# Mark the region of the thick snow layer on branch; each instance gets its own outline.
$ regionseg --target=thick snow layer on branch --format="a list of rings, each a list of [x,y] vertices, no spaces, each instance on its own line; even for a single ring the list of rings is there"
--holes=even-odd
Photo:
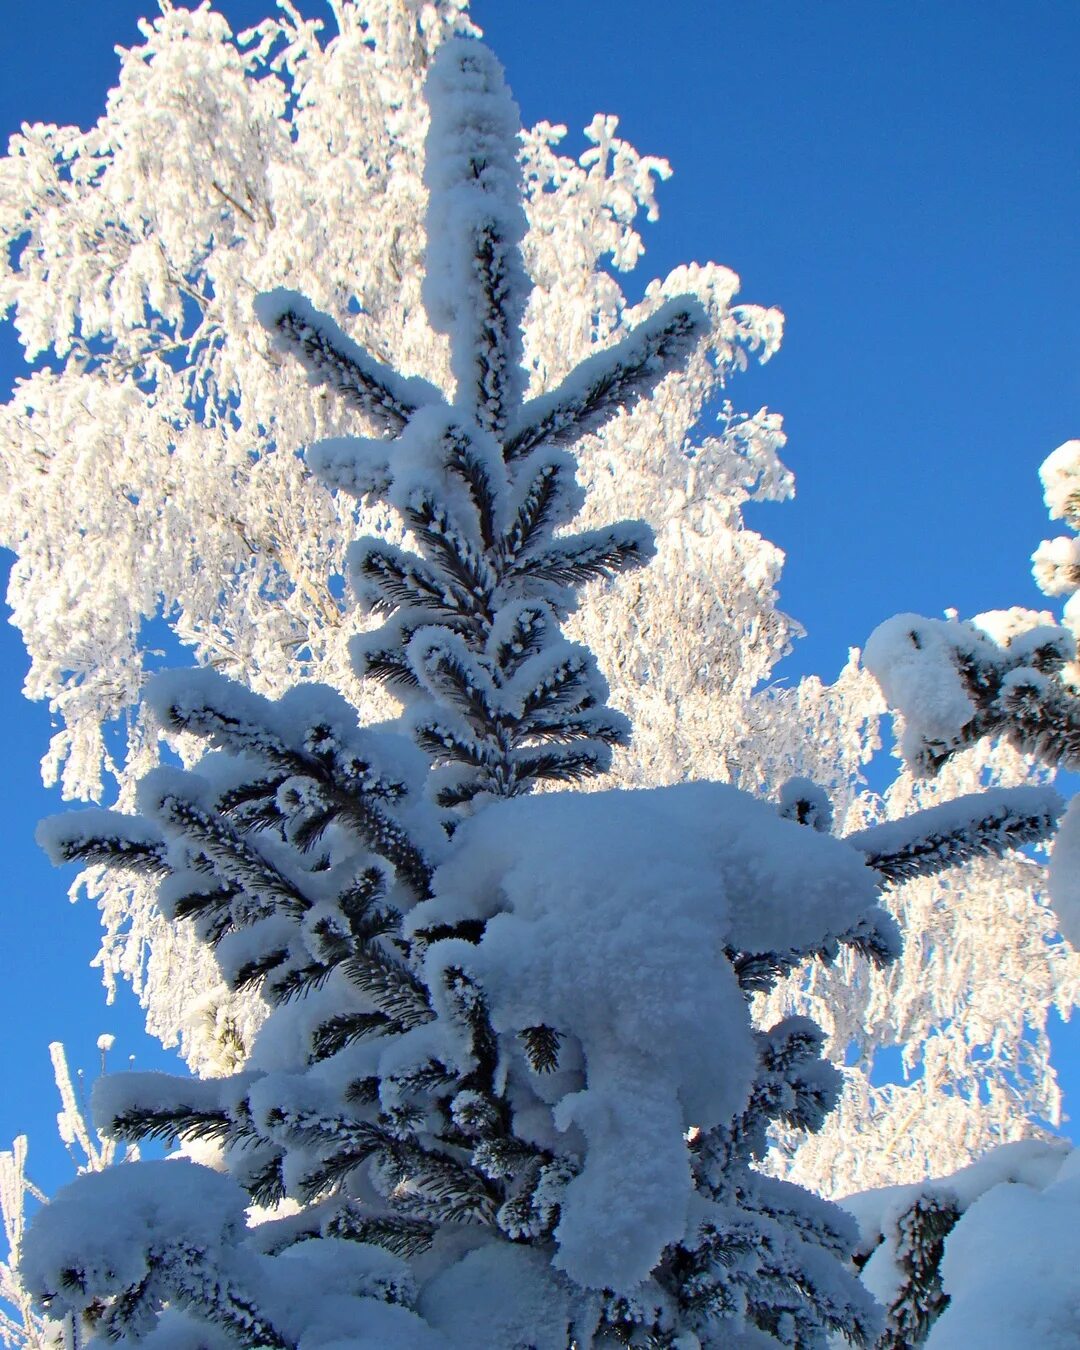
[[[1046,838],[1052,832],[1064,805],[1058,793],[1049,787],[1023,786],[1014,788],[999,788],[966,795],[896,820],[883,822],[846,837],[846,842],[864,854],[870,864],[887,883],[932,874],[980,855],[1002,855],[1010,849]]]
[[[582,360],[557,388],[526,403],[510,426],[509,451],[516,458],[538,444],[568,445],[597,430],[621,411],[630,411],[666,374],[682,366],[710,327],[705,308],[696,297],[683,295],[668,300],[617,343]]]
[[[318,683],[296,684],[278,699],[269,700],[208,668],[159,672],[147,686],[146,702],[160,722],[175,731],[191,728],[204,736],[211,747],[273,761],[282,747],[306,755],[332,756],[336,771],[347,776],[354,790],[376,790],[383,780],[398,781],[414,792],[423,783],[428,762],[393,722],[360,727],[356,710],[338,691]]]
[[[86,849],[99,841],[107,841],[118,856],[128,851],[134,859],[142,859],[161,846],[161,834],[145,819],[102,808],[87,808],[77,812],[68,812],[41,820],[36,829],[34,838],[54,865],[61,865],[83,857]]]
[[[392,479],[387,441],[383,440],[344,436],[323,439],[310,445],[305,452],[305,463],[324,485],[332,490],[341,490],[354,497],[360,498],[385,493]]]
[[[434,898],[415,909],[411,922],[417,930],[470,918],[489,920],[481,943],[435,942],[427,957],[429,985],[441,987],[440,970],[460,966],[479,981],[488,999],[493,1026],[507,1036],[541,1024],[571,1035],[580,1047],[585,1072],[549,1106],[548,1146],[579,1154],[581,1169],[563,1199],[556,1264],[583,1285],[628,1290],[648,1275],[666,1244],[684,1236],[692,1191],[684,1131],[725,1122],[743,1108],[754,1065],[754,1046],[745,1002],[724,952],[727,947],[757,951],[819,944],[844,933],[875,904],[875,880],[859,854],[841,841],[779,818],[774,807],[726,785],[698,783],[650,791],[547,795],[492,804],[458,829],[452,856],[437,872]]]
[[[992,1345],[1003,1350],[1025,1350],[1029,1344],[1043,1344],[1018,1337],[1014,1326],[1006,1339],[986,1338],[977,1329],[979,1290],[985,1272],[963,1264],[962,1254],[968,1247],[968,1224],[979,1230],[980,1199],[1005,1191],[1023,1190],[1033,1195],[1054,1184],[1072,1153],[1068,1142],[1058,1139],[1029,1139],[996,1147],[976,1162],[948,1176],[905,1185],[882,1187],[847,1197],[840,1203],[857,1221],[860,1236],[858,1247],[868,1258],[862,1272],[862,1283],[893,1316],[905,1302],[909,1308],[933,1298],[925,1267],[939,1264],[926,1245],[934,1241],[933,1228],[924,1228],[921,1235],[913,1222],[920,1210],[925,1217],[939,1216],[935,1241],[944,1243],[944,1270],[949,1271],[954,1248],[961,1253],[961,1263],[952,1265],[953,1277],[945,1292],[968,1309],[949,1323],[942,1344],[951,1347]],[[1010,1278],[1011,1256],[998,1254],[985,1274],[993,1281]],[[1013,1235],[1012,1250],[1026,1249],[1030,1239],[1039,1240],[1022,1226]],[[936,1326],[927,1344],[938,1348]],[[976,1321],[969,1323],[973,1290]]]
[[[408,1309],[415,1297],[415,1286],[409,1270],[400,1259],[379,1248],[355,1242],[322,1238],[305,1240],[286,1249],[277,1260],[263,1262],[264,1282],[261,1292],[275,1325],[295,1340],[299,1350],[331,1350],[335,1347],[377,1346],[381,1350],[456,1350]]]
[[[221,1079],[187,1079],[161,1072],[128,1072],[102,1076],[95,1083],[92,1096],[93,1115],[97,1127],[107,1133],[113,1130],[117,1120],[134,1111],[142,1111],[147,1113],[184,1112],[203,1115],[221,1111],[223,1098]]]
[[[1058,536],[1051,540],[1043,540],[1032,556],[1032,571],[1037,584],[1044,593],[1050,596],[1074,593],[1080,586],[1080,539],[1074,536]]]
[[[62,1271],[81,1271],[81,1294],[110,1293],[122,1285],[136,1285],[148,1273],[148,1251],[188,1240],[214,1252],[235,1240],[244,1229],[247,1197],[235,1182],[214,1172],[179,1160],[143,1162],[138,1168],[121,1166],[81,1177],[59,1191],[54,1199],[39,1213],[25,1239],[22,1252],[22,1276],[28,1287],[37,1291],[63,1288]]]
[[[545,1255],[527,1247],[502,1244],[480,1247],[443,1272],[424,1289],[419,1308],[429,1322],[449,1336],[456,1350],[505,1350],[528,1346],[530,1350],[566,1350],[573,1322],[572,1304],[566,1280],[553,1270]]]
[[[1073,522],[1077,515],[1077,495],[1080,490],[1080,440],[1072,439],[1062,444],[1045,459],[1040,469],[1040,477],[1043,484],[1045,501],[1052,519],[1064,518]]]
[[[905,757],[913,760],[922,741],[948,743],[957,738],[976,713],[975,706],[965,690],[953,659],[957,644],[950,640],[950,627],[958,627],[912,614],[900,614],[879,625],[867,641],[864,652],[864,663],[878,681],[890,706],[903,712],[907,725],[902,747]]]
[[[1004,1179],[976,1199],[946,1240],[942,1267],[943,1288],[951,1301],[927,1338],[926,1350],[969,1350],[975,1346],[1006,1350],[1071,1350],[1080,1344],[1080,1270],[1076,1258],[1077,1233],[1080,1228],[1080,1150],[1065,1155],[1054,1181],[1041,1187],[1022,1177]]]

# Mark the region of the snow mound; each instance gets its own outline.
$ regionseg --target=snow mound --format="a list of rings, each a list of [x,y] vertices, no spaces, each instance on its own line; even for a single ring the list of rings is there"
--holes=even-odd
[[[573,1156],[578,1172],[562,1196],[556,1265],[585,1287],[628,1290],[647,1277],[667,1244],[685,1235],[692,1189],[684,1132],[729,1120],[743,1109],[756,1063],[747,1005],[727,953],[814,947],[847,931],[876,903],[875,877],[856,850],[839,840],[781,818],[774,807],[724,784],[696,783],[645,791],[557,793],[493,803],[458,829],[451,856],[436,873],[433,898],[415,908],[409,921],[415,932],[469,920],[487,921],[479,944],[449,938],[433,943],[427,955],[428,987],[439,990],[449,969],[463,969],[482,986],[495,1030],[510,1035],[543,1024],[565,1035],[583,1068],[547,1092],[548,1146]],[[537,1106],[518,1095],[520,1120]]]

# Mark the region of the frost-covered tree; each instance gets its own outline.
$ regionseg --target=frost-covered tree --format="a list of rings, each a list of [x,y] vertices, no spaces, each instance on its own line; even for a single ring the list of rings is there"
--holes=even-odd
[[[167,7],[123,58],[119,83],[94,128],[25,127],[0,165],[1,298],[35,367],[0,413],[0,539],[17,553],[9,596],[33,661],[26,692],[49,701],[59,728],[44,765],[69,794],[134,804],[135,783],[159,759],[158,727],[140,711],[140,692],[166,624],[195,659],[276,698],[300,677],[327,681],[373,718],[392,714],[396,698],[355,676],[347,650],[370,622],[344,600],[345,545],[358,529],[400,545],[401,521],[381,505],[318,490],[292,449],[351,430],[345,405],[320,384],[305,385],[270,342],[250,340],[252,297],[302,279],[314,304],[387,366],[447,386],[450,350],[421,305],[426,107],[420,91],[432,54],[447,35],[472,31],[463,0],[335,0],[324,17],[292,7],[236,38],[218,13]],[[542,123],[519,134],[528,228],[521,247],[535,287],[524,319],[523,358],[530,395],[552,391],[593,348],[618,344],[663,297],[692,292],[709,313],[710,337],[651,397],[582,438],[575,452],[588,495],[579,520],[586,529],[623,516],[651,523],[657,555],[649,569],[585,588],[567,631],[599,654],[615,707],[635,721],[635,741],[613,767],[626,786],[715,777],[773,796],[793,774],[826,786],[840,829],[859,830],[884,814],[881,803],[859,791],[861,766],[876,744],[877,688],[852,664],[832,687],[768,688],[769,673],[798,630],[775,606],[781,554],[741,522],[745,502],[790,495],[781,419],[767,408],[745,414],[726,402],[728,381],[753,354],[766,360],[780,343],[781,313],[739,301],[737,276],[716,264],[679,268],[632,304],[619,278],[641,262],[640,215],[656,216],[655,186],[669,168],[619,139],[616,118],[597,116],[576,159],[563,128]],[[776,1168],[831,1192],[922,1174],[930,1158],[957,1167],[992,1140],[1022,1134],[1058,1109],[1045,1032],[1046,1008],[1071,1005],[1080,986],[1077,965],[1045,943],[1045,912],[1032,902],[1033,866],[1015,859],[973,862],[944,881],[912,880],[884,896],[911,939],[904,957],[883,973],[852,952],[776,986],[760,1016],[765,1024],[793,1012],[820,1020],[837,1057],[848,1056],[843,1104],[807,1148],[773,1157]],[[229,991],[191,931],[162,921],[149,879],[92,867],[84,882],[103,910],[105,978],[131,978],[146,1003],[150,1030],[171,1044],[179,1036],[192,1063],[222,1073],[243,1063],[263,1011],[259,999]],[[870,1085],[876,1050],[896,1043],[925,1071],[913,1085]],[[946,770],[945,797],[972,792],[986,767],[973,755]],[[930,803],[930,791],[901,779],[886,810],[896,816]],[[992,769],[1007,786],[1021,777],[1008,755]]]
[[[494,57],[473,39],[445,41],[428,74],[426,271],[420,295],[432,326],[448,337],[453,396],[378,359],[295,292],[274,289],[256,303],[276,350],[295,356],[366,434],[338,434],[310,445],[306,460],[323,483],[393,508],[406,527],[403,544],[368,534],[350,544],[345,563],[355,601],[383,621],[349,644],[356,671],[398,689],[407,706],[400,721],[363,728],[346,697],[326,685],[302,684],[271,700],[209,669],[159,675],[148,692],[156,720],[204,748],[193,768],[158,767],[140,781],[137,815],[95,809],[50,821],[42,837],[57,861],[84,860],[153,877],[164,918],[190,927],[232,988],[257,988],[268,1010],[242,1071],[201,1081],[146,1073],[106,1079],[94,1102],[101,1126],[117,1139],[183,1138],[204,1161],[140,1162],[81,1179],[41,1211],[23,1245],[22,1275],[43,1308],[75,1320],[90,1342],[163,1347],[437,1347],[552,1350],[623,1344],[654,1347],[872,1344],[879,1310],[848,1267],[858,1234],[841,1209],[758,1169],[773,1129],[818,1130],[840,1091],[815,1022],[795,1016],[755,1029],[750,1001],[807,960],[828,963],[847,948],[882,966],[898,955],[897,929],[877,898],[890,885],[1047,836],[1060,808],[1052,791],[1026,787],[967,798],[838,838],[828,797],[809,780],[790,781],[774,803],[717,781],[638,790],[530,792],[601,775],[629,733],[588,650],[561,632],[584,584],[637,568],[652,555],[651,531],[638,521],[567,532],[582,507],[573,454],[583,438],[653,398],[709,338],[709,316],[695,295],[653,297],[629,334],[590,353],[552,390],[527,399],[522,322],[530,300],[514,108]]]
[[[25,1135],[15,1138],[10,1149],[0,1152],[0,1210],[7,1247],[7,1258],[0,1262],[0,1345],[6,1350],[51,1350],[73,1328],[69,1318],[66,1326],[42,1316],[33,1308],[33,1300],[20,1275],[18,1268],[27,1221],[27,1206],[43,1203],[47,1198],[27,1175],[28,1140]],[[117,1141],[96,1132],[88,1118],[88,1104],[72,1076],[63,1044],[53,1043],[48,1047],[61,1106],[56,1118],[60,1135],[77,1174],[101,1171],[119,1160]],[[98,1041],[102,1071],[114,1037],[104,1034]],[[138,1146],[129,1146],[122,1156],[127,1160],[138,1158]]]

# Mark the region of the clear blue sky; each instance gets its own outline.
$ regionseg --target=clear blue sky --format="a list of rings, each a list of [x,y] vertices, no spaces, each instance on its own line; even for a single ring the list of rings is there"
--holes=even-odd
[[[1076,72],[1080,67],[1080,8],[1075,0],[924,0],[915,4],[788,0],[678,0],[663,6],[636,0],[477,0],[473,13],[506,66],[525,119],[564,122],[575,132],[597,111],[619,113],[623,134],[642,151],[668,156],[676,176],[660,189],[661,221],[647,229],[643,279],[684,261],[714,259],[741,273],[745,300],[778,304],[788,317],[780,356],[732,386],[739,406],[770,405],[785,414],[799,495],[794,503],[756,509],[752,523],[788,551],[782,600],[810,631],[783,671],[831,676],[879,620],[899,610],[974,612],[1003,605],[1043,603],[1028,574],[1030,552],[1049,533],[1036,472],[1045,453],[1080,430],[1080,141]],[[15,630],[0,627],[0,690],[6,730],[2,798],[8,882],[0,928],[8,954],[0,1004],[6,1042],[0,1144],[28,1128],[41,1179],[51,1186],[64,1171],[49,1154],[53,1103],[45,1044],[60,1037],[92,1072],[99,1032],[117,1032],[116,1066],[132,1050],[143,1067],[159,1062],[130,1005],[107,1011],[89,959],[96,947],[96,915],[65,901],[66,879],[38,859],[31,838],[34,820],[58,806],[39,786],[36,765],[48,738],[48,714],[17,695],[27,663]],[[151,0],[43,0],[5,9],[0,131],[5,138],[24,120],[87,124],[98,117],[117,70],[114,44],[131,44]],[[1080,1039],[1069,1031],[1060,1040],[1066,1089],[1080,1097]],[[268,13],[271,0],[227,0],[220,6],[239,28]],[[0,382],[7,387],[18,365],[14,338],[0,331]]]

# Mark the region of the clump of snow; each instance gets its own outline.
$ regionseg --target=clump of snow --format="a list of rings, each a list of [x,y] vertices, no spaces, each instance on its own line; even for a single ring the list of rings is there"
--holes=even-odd
[[[1052,518],[1069,519],[1076,516],[1076,508],[1073,500],[1080,489],[1080,440],[1072,439],[1062,444],[1045,459],[1040,469],[1040,477],[1043,483],[1045,502]]]
[[[386,388],[395,399],[405,407],[421,406],[441,400],[440,392],[427,381],[418,377],[404,377],[374,358],[347,335],[338,324],[317,309],[300,293],[283,287],[256,296],[252,306],[256,319],[270,335],[275,348],[301,360],[312,382],[322,382],[326,377],[325,368],[282,334],[282,321],[289,318],[293,333],[309,342],[322,343],[345,358],[361,374]]]
[[[314,1238],[287,1247],[276,1260],[263,1262],[263,1303],[277,1328],[296,1337],[299,1346],[322,1350],[339,1343],[377,1345],[382,1350],[450,1350],[445,1341],[411,1311],[416,1295],[415,1282],[405,1262],[381,1248],[345,1240]]]
[[[627,384],[629,372],[648,373],[656,380],[680,361],[686,359],[709,330],[709,320],[705,308],[695,296],[683,294],[666,300],[616,344],[581,360],[557,388],[524,403],[509,425],[512,438],[528,437],[531,443],[568,444],[602,426],[617,409],[630,408],[648,386],[644,382],[628,397],[622,388],[616,401],[610,392],[612,385]]]
[[[778,809],[782,817],[810,827],[820,832],[830,833],[833,822],[833,808],[827,792],[808,778],[797,776],[785,781],[778,794]]]
[[[952,658],[957,645],[950,638],[947,625],[912,614],[900,614],[879,625],[867,641],[863,656],[865,666],[876,678],[890,706],[902,710],[907,724],[901,748],[905,758],[915,760],[921,741],[948,743],[954,740],[977,711],[962,684]]]
[[[1058,536],[1051,540],[1043,540],[1032,556],[1032,570],[1036,583],[1046,595],[1070,594],[1080,588],[1080,538],[1073,536]]]
[[[567,1282],[552,1267],[543,1253],[529,1247],[493,1244],[477,1248],[439,1274],[423,1291],[419,1307],[428,1322],[446,1334],[454,1346],[470,1350],[566,1350],[573,1328],[573,1302]]]
[[[970,621],[971,626],[1000,646],[1011,648],[1014,652],[1021,651],[1029,652],[1051,639],[1061,640],[1064,633],[1049,611],[1038,611],[1022,606],[1012,606],[1007,608],[984,611],[973,616]]]
[[[104,1172],[86,1174],[64,1188],[39,1213],[23,1241],[20,1272],[28,1289],[56,1291],[69,1286],[64,1272],[78,1271],[80,1294],[108,1296],[121,1286],[137,1286],[149,1272],[148,1253],[184,1240],[217,1252],[238,1239],[244,1230],[247,1197],[235,1182],[214,1172],[180,1160],[141,1162],[138,1167],[117,1166]]]
[[[69,811],[41,820],[35,829],[35,840],[54,865],[61,865],[79,857],[79,851],[91,841],[98,839],[108,840],[118,854],[130,851],[135,856],[152,849],[161,842],[160,832],[147,821],[139,817],[126,815],[116,811],[89,806],[76,812]]]
[[[328,488],[342,490],[357,498],[384,493],[391,480],[388,443],[382,440],[344,436],[324,439],[309,445],[305,453],[305,460],[312,473]]]
[[[885,1307],[894,1301],[906,1277],[900,1263],[898,1223],[902,1216],[923,1196],[954,1205],[961,1215],[959,1222],[946,1239],[946,1259],[958,1235],[966,1229],[967,1214],[981,1197],[1003,1187],[1018,1187],[1035,1193],[1055,1183],[1072,1151],[1067,1141],[1056,1139],[1029,1139],[1002,1145],[990,1151],[974,1163],[950,1175],[930,1181],[878,1188],[846,1197],[839,1204],[855,1218],[859,1228],[861,1249],[872,1253],[862,1272],[862,1282]],[[1025,1341],[983,1341],[974,1335],[964,1346],[998,1344],[1019,1350]],[[960,1275],[955,1286],[958,1291],[968,1278]]]
[[[845,836],[845,842],[862,852],[875,869],[883,869],[894,878],[919,874],[920,869],[935,870],[933,859],[944,864],[983,853],[1002,853],[1034,837],[1046,838],[1061,815],[1065,805],[1057,792],[1049,786],[1030,785],[1010,788],[993,788],[952,799],[895,820],[880,822],[866,829]],[[1025,677],[1038,674],[1025,668]]]
[[[1001,1182],[976,1199],[946,1241],[941,1270],[944,1290],[951,1300],[926,1340],[926,1350],[969,1350],[973,1347],[999,1347],[1003,1350],[1074,1350],[1080,1342],[1080,1267],[1076,1259],[1076,1241],[1080,1220],[1080,1151],[1073,1150],[1060,1162],[1056,1180],[1042,1188],[1021,1180]]]
[[[813,947],[847,931],[876,904],[875,879],[857,851],[843,842],[780,818],[774,807],[724,784],[696,783],[648,791],[550,794],[492,804],[457,830],[452,856],[436,873],[433,899],[418,906],[409,918],[414,931],[466,919],[489,920],[479,945],[451,939],[432,944],[427,956],[427,983],[437,991],[447,968],[460,967],[477,979],[487,998],[494,1028],[507,1036],[541,1024],[574,1034],[584,1070],[548,1102],[553,1140],[580,1157],[580,1171],[564,1192],[555,1264],[585,1287],[629,1290],[649,1275],[665,1246],[685,1235],[693,1186],[684,1139],[687,1130],[727,1121],[744,1107],[756,1059],[750,1016],[725,951]]]

